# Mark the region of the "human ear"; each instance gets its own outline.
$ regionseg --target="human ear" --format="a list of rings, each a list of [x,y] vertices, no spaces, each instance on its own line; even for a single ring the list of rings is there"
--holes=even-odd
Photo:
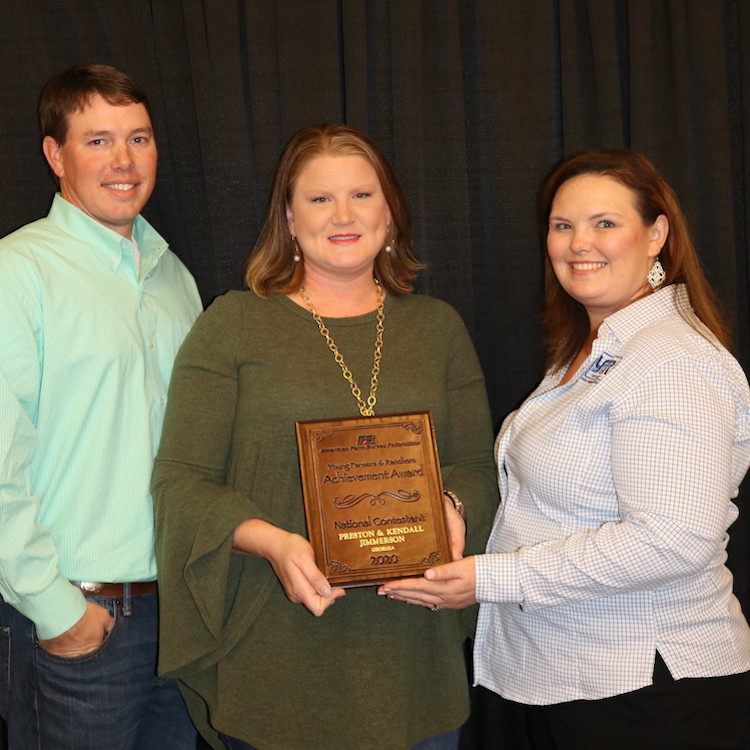
[[[286,208],[286,212],[287,224],[290,235],[295,235],[294,224],[294,215],[290,205],[287,204]]]
[[[55,139],[50,136],[45,136],[42,145],[42,150],[47,161],[54,174],[59,178],[64,177],[64,168],[61,153],[61,145]]]
[[[669,222],[665,214],[660,214],[656,219],[650,228],[651,242],[651,246],[649,254],[650,257],[655,257],[659,255],[667,239],[669,231]]]

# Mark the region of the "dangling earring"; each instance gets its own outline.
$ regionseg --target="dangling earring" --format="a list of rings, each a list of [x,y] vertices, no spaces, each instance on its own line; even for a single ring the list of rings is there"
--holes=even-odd
[[[662,284],[666,278],[666,274],[662,265],[658,257],[657,256],[647,276],[647,280],[653,291]]]
[[[299,263],[301,259],[301,252],[298,245],[295,235],[291,235],[291,240],[294,247],[294,251],[293,260],[295,263]]]
[[[388,224],[386,234],[386,243],[383,249],[387,253],[392,253],[395,243],[389,240],[389,236],[391,233],[391,224]]]

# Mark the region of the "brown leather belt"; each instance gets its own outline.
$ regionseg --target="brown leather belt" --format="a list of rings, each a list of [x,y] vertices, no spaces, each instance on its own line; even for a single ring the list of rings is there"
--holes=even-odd
[[[95,596],[121,598],[125,597],[124,583],[103,583],[91,582],[71,581],[72,584],[81,590],[84,596],[90,597]],[[130,595],[135,596],[154,593],[158,590],[156,581],[148,581],[146,582],[134,582],[127,584],[130,588]]]

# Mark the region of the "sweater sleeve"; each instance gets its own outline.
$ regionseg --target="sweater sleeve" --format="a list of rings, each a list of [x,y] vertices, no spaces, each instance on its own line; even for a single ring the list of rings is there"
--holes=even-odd
[[[454,320],[448,328],[449,332],[447,351],[447,425],[440,446],[440,453],[444,487],[457,493],[464,503],[467,513],[467,526],[466,555],[484,552],[492,521],[499,499],[492,448],[493,434],[484,378],[479,361],[467,330],[457,313],[453,311]]]
[[[152,486],[156,518],[156,551],[160,585],[161,629],[160,672],[171,675],[183,670],[201,669],[217,661],[232,646],[265,601],[273,582],[270,567],[256,558],[232,554],[232,534],[239,523],[250,516],[270,520],[245,492],[235,488],[228,474],[238,389],[237,351],[244,328],[238,294],[230,294],[217,299],[195,324],[178,354],[172,376],[162,438],[155,465]],[[254,577],[253,605],[232,611],[227,604],[248,577]]]

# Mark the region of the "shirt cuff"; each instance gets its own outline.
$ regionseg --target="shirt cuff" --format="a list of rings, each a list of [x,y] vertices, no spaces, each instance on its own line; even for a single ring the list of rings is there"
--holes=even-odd
[[[78,622],[86,611],[87,603],[81,591],[74,587],[65,578],[59,577],[41,593],[31,599],[12,604],[19,612],[34,623],[36,630],[36,634],[39,639],[46,640],[59,636]]]
[[[521,603],[521,589],[518,578],[518,560],[515,552],[506,553],[489,553],[475,556],[476,584],[476,600],[481,603],[499,603],[504,602]]]

